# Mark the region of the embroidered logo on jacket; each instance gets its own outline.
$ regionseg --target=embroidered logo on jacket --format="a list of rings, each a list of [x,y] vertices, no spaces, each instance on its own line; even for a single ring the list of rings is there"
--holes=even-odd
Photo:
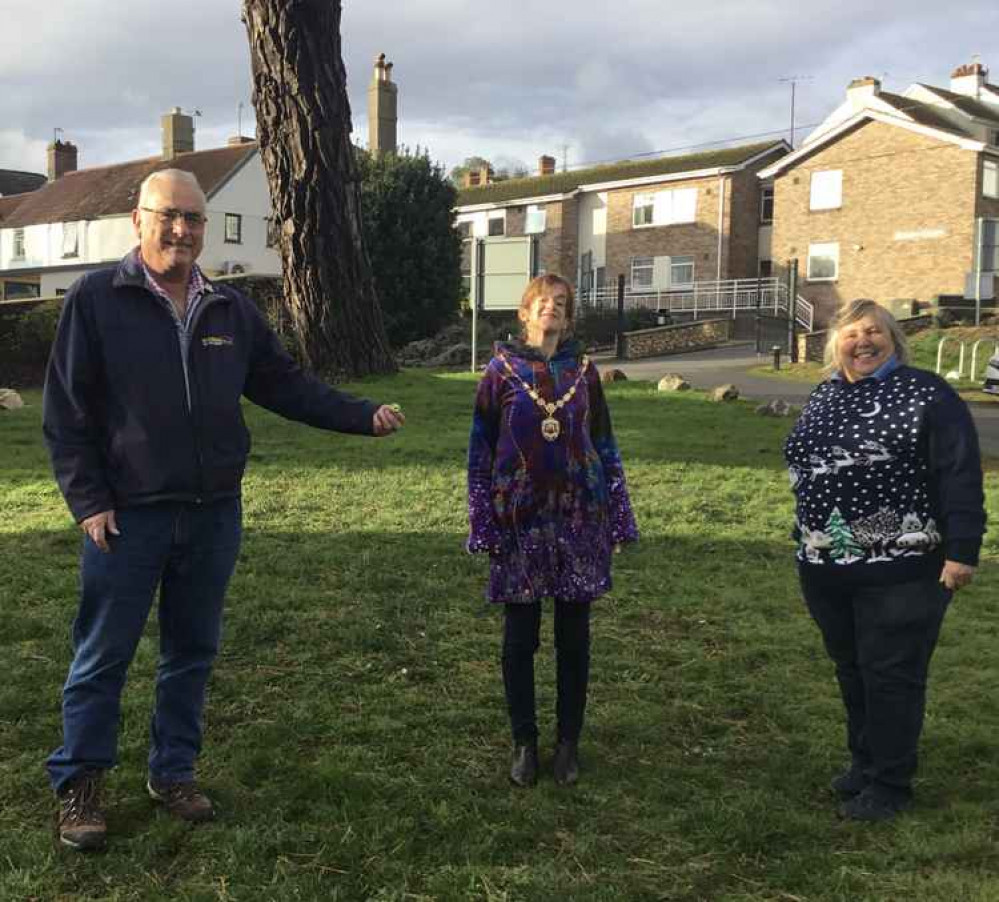
[[[228,347],[234,345],[234,340],[232,336],[226,335],[212,335],[202,337],[201,342],[204,347]]]

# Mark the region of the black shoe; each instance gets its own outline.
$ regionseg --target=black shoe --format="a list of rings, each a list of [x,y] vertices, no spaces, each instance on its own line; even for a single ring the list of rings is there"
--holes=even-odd
[[[579,774],[578,741],[560,740],[556,747],[553,765],[555,783],[562,785],[571,785],[577,782]]]
[[[869,781],[860,766],[852,765],[848,770],[835,777],[829,785],[832,790],[843,802],[851,799],[863,792],[869,785]]]
[[[853,798],[844,802],[839,806],[838,813],[842,819],[869,822],[880,822],[890,820],[907,809],[911,806],[911,799],[904,796],[890,795],[872,786],[868,786]]]
[[[538,749],[536,740],[526,744],[516,744],[514,748],[509,777],[511,782],[517,786],[528,787],[535,785],[537,781],[538,765]]]

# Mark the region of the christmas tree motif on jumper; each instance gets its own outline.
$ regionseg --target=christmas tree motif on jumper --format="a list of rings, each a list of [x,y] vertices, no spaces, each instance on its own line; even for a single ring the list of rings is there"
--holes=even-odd
[[[887,546],[901,533],[901,522],[897,513],[889,508],[883,507],[872,514],[854,521],[850,526],[854,537],[863,547],[872,553],[867,557],[867,563],[893,560],[887,553]]]
[[[842,515],[838,507],[834,507],[827,520],[825,530],[831,540],[829,556],[839,564],[845,565],[853,563],[862,559],[862,549],[855,540],[854,536]]]

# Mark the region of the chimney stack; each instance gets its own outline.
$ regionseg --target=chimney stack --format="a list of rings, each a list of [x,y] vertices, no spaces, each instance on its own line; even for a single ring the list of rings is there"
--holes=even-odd
[[[972,63],[959,66],[951,74],[951,92],[978,99],[982,88],[987,83],[988,69],[978,61]]]
[[[47,146],[47,165],[48,181],[52,182],[66,174],[77,170],[78,158],[77,146],[69,142],[56,140]]]
[[[183,113],[180,107],[174,107],[171,112],[161,117],[162,139],[162,155],[164,159],[171,160],[180,154],[194,151],[194,124],[193,117]]]
[[[556,159],[549,155],[543,155],[539,158],[538,171],[539,175],[544,176],[555,175]]]
[[[853,110],[857,110],[863,108],[869,98],[877,96],[881,90],[881,81],[871,76],[867,76],[853,79],[847,87],[847,97],[851,104]]]
[[[385,61],[385,54],[381,53],[375,60],[373,77],[368,90],[368,107],[369,151],[375,155],[397,152],[397,103],[398,87],[392,81],[392,73],[393,63]]]

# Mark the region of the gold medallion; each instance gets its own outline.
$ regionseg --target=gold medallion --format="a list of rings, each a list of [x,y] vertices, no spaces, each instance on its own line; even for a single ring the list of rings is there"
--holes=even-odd
[[[549,416],[541,421],[541,432],[544,439],[549,442],[557,441],[561,430],[560,423],[553,416]]]

